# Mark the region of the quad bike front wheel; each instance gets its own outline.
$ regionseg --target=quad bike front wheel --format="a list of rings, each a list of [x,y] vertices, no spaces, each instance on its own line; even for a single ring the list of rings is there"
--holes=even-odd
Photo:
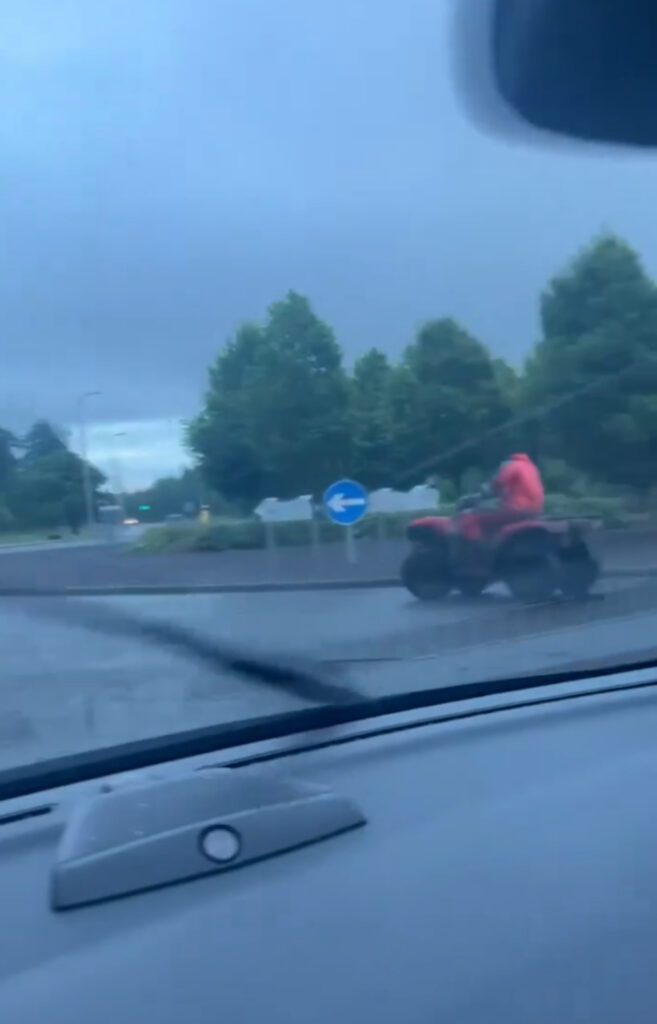
[[[401,567],[401,579],[403,584],[412,595],[422,601],[437,601],[446,598],[452,588],[451,575],[445,552],[441,546],[428,546],[421,545],[413,548],[406,557]]]
[[[598,578],[600,573],[600,564],[591,554],[588,547],[584,541],[580,541],[563,550],[560,554],[560,588],[564,597],[573,600],[584,600],[588,595],[591,588]]]

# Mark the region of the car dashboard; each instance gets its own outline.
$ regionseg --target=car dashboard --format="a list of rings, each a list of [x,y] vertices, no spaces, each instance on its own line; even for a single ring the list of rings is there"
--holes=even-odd
[[[514,694],[501,708],[501,698],[429,708],[304,736],[297,743],[262,743],[0,803],[0,895],[4,925],[0,935],[0,1020],[13,1024],[109,1024],[279,1020],[289,1024],[376,1021],[380,1024],[576,1022],[653,1022],[657,1016],[654,952],[657,947],[657,745],[657,693],[648,670]],[[210,806],[218,793],[217,821],[231,815],[229,829],[239,836],[244,793],[255,817],[289,802],[300,813],[298,831],[287,834],[289,819],[275,818],[272,843],[245,859],[181,870],[168,842],[184,817],[188,827],[200,805],[166,795],[207,778]],[[109,832],[96,816],[106,798],[136,796],[152,792],[162,813],[150,826],[158,838],[132,891],[120,892],[131,841],[113,816]],[[82,863],[81,888],[61,890],[61,868]],[[112,850],[113,892],[108,886],[103,843]],[[222,805],[225,787],[242,795]]]

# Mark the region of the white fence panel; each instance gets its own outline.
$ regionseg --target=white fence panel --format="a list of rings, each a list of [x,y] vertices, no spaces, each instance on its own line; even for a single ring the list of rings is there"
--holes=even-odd
[[[439,491],[434,487],[425,484],[416,486],[407,492],[396,491],[391,488],[382,488],[369,494],[369,511],[371,513],[388,514],[428,510],[439,507]]]
[[[311,495],[303,495],[287,501],[282,501],[275,497],[264,498],[254,510],[254,514],[258,516],[263,522],[268,523],[303,521],[309,521],[313,519],[313,504]]]

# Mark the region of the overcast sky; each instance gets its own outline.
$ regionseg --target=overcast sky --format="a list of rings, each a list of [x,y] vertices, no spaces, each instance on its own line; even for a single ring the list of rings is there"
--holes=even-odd
[[[518,364],[536,337],[536,297],[547,277],[603,226],[615,229],[640,249],[650,270],[657,271],[656,157],[539,150],[493,141],[468,124],[452,90],[447,57],[450,0],[13,0],[0,0],[1,87],[0,92],[0,306],[2,313],[2,424],[20,429],[38,415],[71,425],[80,392],[101,390],[88,404],[93,455],[105,466],[117,454],[129,486],[180,468],[179,420],[197,410],[210,360],[240,319],[261,317],[267,305],[291,287],[309,295],[318,312],[333,325],[349,359],[374,343],[395,356],[425,317],[455,315],[499,354]]]

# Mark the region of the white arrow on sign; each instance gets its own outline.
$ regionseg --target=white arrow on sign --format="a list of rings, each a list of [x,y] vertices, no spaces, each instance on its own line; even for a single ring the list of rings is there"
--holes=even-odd
[[[367,500],[363,497],[355,497],[351,498],[345,497],[343,493],[338,492],[328,500],[327,504],[332,511],[337,514],[343,513],[348,507],[364,506]]]

